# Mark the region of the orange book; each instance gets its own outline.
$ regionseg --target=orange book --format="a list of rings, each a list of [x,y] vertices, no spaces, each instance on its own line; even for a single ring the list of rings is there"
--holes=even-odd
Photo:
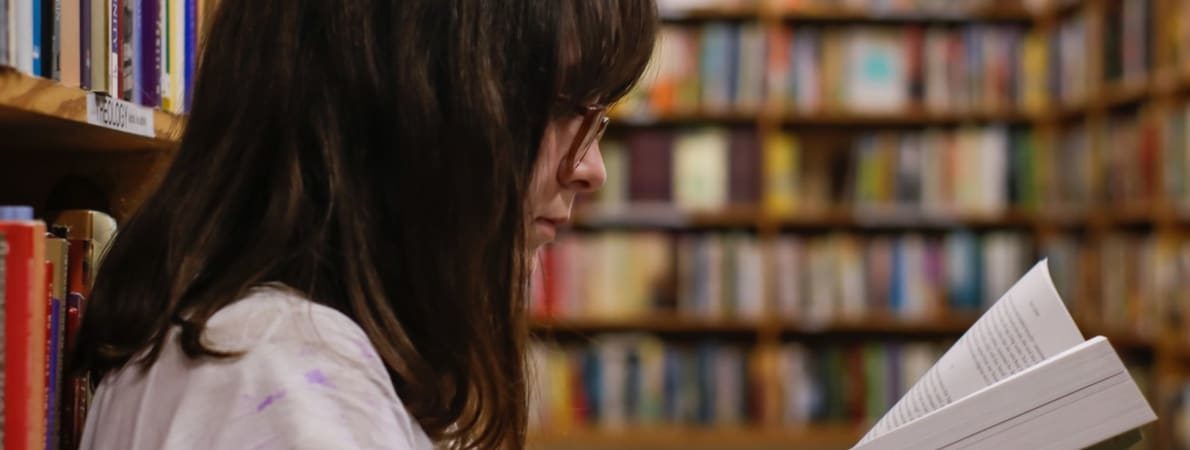
[[[47,363],[46,332],[46,299],[45,240],[46,226],[42,221],[31,220],[32,212],[26,208],[0,207],[0,233],[5,235],[9,250],[5,263],[6,271],[4,318],[4,409],[3,440],[5,449],[44,449],[46,407],[44,399]]]

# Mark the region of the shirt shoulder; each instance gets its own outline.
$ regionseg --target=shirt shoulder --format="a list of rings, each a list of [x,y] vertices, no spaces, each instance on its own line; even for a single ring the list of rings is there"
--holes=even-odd
[[[218,350],[236,352],[237,357],[189,359],[178,349],[175,332],[156,363],[146,372],[126,369],[104,379],[96,395],[95,415],[116,417],[133,411],[121,411],[138,406],[136,428],[170,430],[147,445],[94,445],[90,448],[362,448],[413,449],[433,448],[431,442],[399,400],[384,365],[362,329],[349,318],[331,308],[314,303],[287,289],[272,286],[255,289],[242,299],[222,309],[209,320],[203,342]]]

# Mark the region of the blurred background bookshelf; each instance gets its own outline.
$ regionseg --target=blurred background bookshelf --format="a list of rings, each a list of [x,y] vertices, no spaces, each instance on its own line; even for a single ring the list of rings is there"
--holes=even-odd
[[[1058,288],[1086,335],[1105,334],[1126,357],[1162,420],[1147,432],[1149,449],[1190,449],[1190,156],[1190,0],[661,0],[664,29],[646,81],[619,106],[601,148],[609,174],[605,188],[576,207],[574,228],[543,253],[531,308],[536,381],[530,448],[846,449],[980,313],[1037,259],[1048,257]],[[125,220],[168,163],[185,119],[185,99],[136,96],[118,83],[76,80],[8,58],[0,69],[0,204],[33,204],[39,211],[88,207]],[[90,124],[86,97],[95,90],[153,109],[153,136],[140,136]],[[198,22],[214,2],[196,1]]]
[[[602,144],[609,184],[578,207],[575,229],[544,252],[532,311],[535,335],[534,364],[541,378],[532,435],[539,448],[848,448],[940,353],[1035,260],[1049,257],[1057,286],[1086,335],[1105,334],[1125,355],[1162,419],[1148,430],[1147,448],[1190,448],[1190,385],[1185,314],[1190,303],[1190,168],[1187,126],[1190,84],[1190,2],[1173,0],[961,1],[662,0],[664,26],[648,77],[615,111],[613,126]]]

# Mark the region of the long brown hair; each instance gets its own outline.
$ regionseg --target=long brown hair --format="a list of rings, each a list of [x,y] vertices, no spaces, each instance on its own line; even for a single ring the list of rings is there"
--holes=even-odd
[[[456,447],[523,447],[526,419],[524,286],[528,271],[524,231],[526,193],[544,128],[557,115],[558,96],[610,103],[626,93],[642,73],[651,53],[658,20],[654,0],[222,0],[210,25],[197,76],[190,116],[175,159],[164,180],[122,229],[100,270],[76,349],[76,367],[101,375],[129,364],[153,365],[172,326],[181,328],[180,346],[190,358],[229,357],[205,346],[200,339],[208,318],[261,283],[279,281],[356,320],[377,348],[406,407],[432,438]]]

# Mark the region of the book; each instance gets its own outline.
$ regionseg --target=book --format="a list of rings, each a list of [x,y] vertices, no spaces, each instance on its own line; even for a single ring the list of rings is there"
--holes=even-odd
[[[85,32],[83,27],[81,9],[83,2],[79,0],[56,0],[60,6],[61,10],[59,22],[59,53],[58,57],[60,70],[60,78],[62,85],[69,87],[78,87],[82,85],[83,63],[84,56],[82,52],[83,46],[81,38]]]
[[[113,217],[101,212],[88,210],[68,210],[57,213],[53,220],[54,227],[64,227],[69,244],[69,266],[66,273],[68,277],[63,335],[66,349],[73,348],[86,308],[86,300],[89,296],[96,272],[117,230],[117,225]],[[91,394],[90,376],[81,373],[63,381],[62,400],[63,407],[60,423],[63,447],[78,448]],[[62,373],[71,373],[67,366]]]
[[[129,0],[105,0],[108,11],[106,17],[108,21],[107,25],[108,51],[108,74],[108,93],[115,98],[121,98],[123,91],[122,65],[123,61],[122,30],[121,26],[123,13],[123,2]]]
[[[1051,282],[1046,260],[1037,264],[996,302],[875,425],[854,448],[858,450],[936,448],[951,446],[982,449],[1017,448],[1085,448],[1121,435],[1157,419],[1152,410],[1108,340],[1100,335],[1085,341]]]
[[[137,80],[136,97],[140,104],[151,107],[156,107],[160,105],[160,97],[159,86],[161,78],[162,64],[162,54],[161,37],[162,33],[161,8],[162,0],[140,0],[138,12],[139,16],[137,56],[138,69],[136,73]]]
[[[45,223],[33,219],[32,209],[24,207],[0,207],[0,232],[5,235],[9,250],[6,260],[5,325],[4,345],[5,349],[4,372],[4,448],[44,448],[46,407],[44,401],[47,363],[46,334],[47,316],[46,312]]]
[[[26,6],[32,14],[31,25],[31,57],[32,59],[31,74],[37,76],[46,76],[44,61],[49,58],[43,58],[42,51],[43,32],[44,24],[43,18],[44,14],[43,4],[44,0],[28,0]]]
[[[182,0],[184,4],[184,23],[179,30],[183,37],[183,58],[181,74],[181,83],[183,88],[181,96],[181,112],[189,112],[192,101],[194,82],[194,72],[198,49],[197,35],[199,26],[198,17],[197,0]]]
[[[107,5],[110,0],[84,0],[84,4],[89,4],[89,27],[84,39],[90,42],[90,48],[88,61],[90,69],[89,87],[92,91],[109,93],[113,92],[110,86],[111,77],[109,68],[110,54],[110,43],[109,39],[110,27],[110,9]]]
[[[52,229],[46,237],[46,243],[48,294],[47,315],[48,321],[46,326],[48,355],[47,356],[46,403],[47,407],[46,424],[46,448],[53,449],[59,448],[62,381],[62,374],[64,335],[64,308],[66,300],[69,245],[63,228]]]
[[[5,233],[0,230],[0,335],[7,335],[5,326],[7,303],[7,259],[9,252],[9,245]],[[4,402],[0,402],[0,442],[5,442],[4,433],[6,426],[6,413]],[[6,388],[5,374],[7,370],[6,366],[0,366],[0,392],[4,392]],[[0,364],[4,364],[7,359],[7,353],[4,346],[0,346]],[[1,3],[0,7],[4,7]]]

